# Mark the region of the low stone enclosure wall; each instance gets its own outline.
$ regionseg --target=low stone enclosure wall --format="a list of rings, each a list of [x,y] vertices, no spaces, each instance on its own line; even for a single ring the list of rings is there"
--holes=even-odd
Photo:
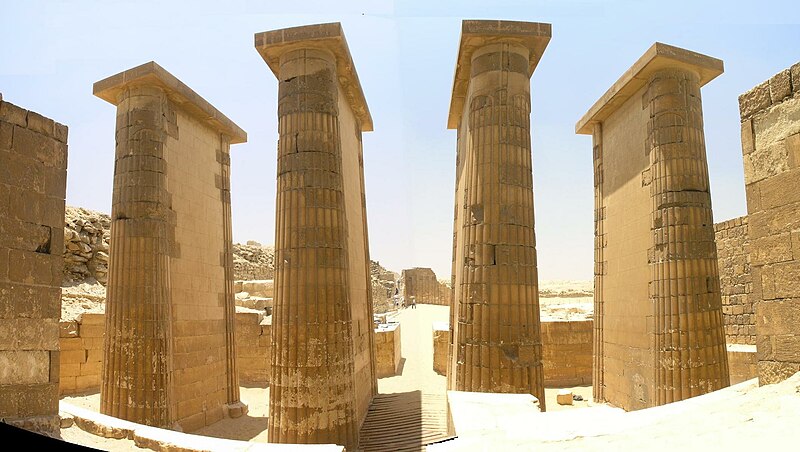
[[[61,396],[100,391],[103,349],[105,314],[83,313],[77,320],[60,322],[60,339],[61,359],[59,392]],[[236,350],[240,384],[245,385],[267,385],[270,373],[269,346],[271,335],[271,317],[253,310],[236,313]]]
[[[376,373],[378,378],[393,376],[398,373],[402,357],[401,346],[401,329],[399,323],[389,323],[380,325],[375,331],[376,355]]]
[[[583,320],[581,321],[554,321],[541,323],[542,351],[542,362],[544,373],[544,386],[549,387],[566,387],[592,384],[592,320]],[[447,370],[447,349],[449,342],[448,324],[444,322],[435,322],[432,327],[433,335],[433,368],[438,373],[444,375]]]

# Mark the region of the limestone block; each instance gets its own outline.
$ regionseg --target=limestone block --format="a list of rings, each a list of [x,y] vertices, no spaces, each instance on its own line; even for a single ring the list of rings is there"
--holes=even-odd
[[[769,81],[769,87],[771,102],[776,103],[781,102],[792,94],[791,83],[790,69],[786,69],[773,76]]]
[[[770,96],[769,81],[765,81],[747,92],[739,96],[739,103],[740,115],[743,120],[751,117],[754,114],[765,109],[771,105],[772,101]]]
[[[573,393],[566,389],[558,391],[557,396],[557,403],[560,405],[573,405]]]

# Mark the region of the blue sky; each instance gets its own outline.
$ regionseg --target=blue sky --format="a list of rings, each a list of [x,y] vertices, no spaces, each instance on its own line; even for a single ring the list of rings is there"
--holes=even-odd
[[[704,116],[715,222],[746,214],[743,180],[737,96],[800,60],[800,35],[796,2],[650,1],[468,1],[311,1],[273,2],[248,0],[210,1],[3,1],[0,31],[0,91],[6,100],[41,113],[70,126],[67,203],[110,212],[116,108],[91,95],[93,82],[153,59],[192,88],[248,132],[250,142],[232,147],[232,192],[234,240],[273,243],[276,162],[277,82],[253,47],[253,33],[290,26],[337,21],[342,22],[375,124],[375,131],[364,135],[365,171],[371,258],[394,270],[416,266],[432,267],[442,279],[450,274],[455,150],[455,132],[445,128],[462,19],[503,19],[552,23],[554,35],[532,79],[532,137],[537,238],[540,279],[591,279],[593,252],[593,206],[591,138],[574,134],[574,123],[651,44],[660,41],[723,59],[726,72],[703,89]]]

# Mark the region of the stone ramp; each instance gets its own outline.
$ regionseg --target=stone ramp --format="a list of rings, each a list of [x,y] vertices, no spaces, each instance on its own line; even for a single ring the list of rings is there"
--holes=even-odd
[[[414,451],[425,450],[426,445],[443,441],[452,437],[447,434],[447,403],[445,394],[429,394],[418,391],[379,394],[373,400],[361,429],[359,441],[360,451]]]

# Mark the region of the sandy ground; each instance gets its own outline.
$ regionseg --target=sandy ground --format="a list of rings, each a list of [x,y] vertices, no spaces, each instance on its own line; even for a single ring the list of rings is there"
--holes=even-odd
[[[78,444],[96,449],[114,452],[120,452],[149,450],[151,449],[140,448],[136,446],[133,440],[129,439],[115,439],[100,437],[81,429],[76,425],[66,428],[60,429],[61,439],[71,443]]]

